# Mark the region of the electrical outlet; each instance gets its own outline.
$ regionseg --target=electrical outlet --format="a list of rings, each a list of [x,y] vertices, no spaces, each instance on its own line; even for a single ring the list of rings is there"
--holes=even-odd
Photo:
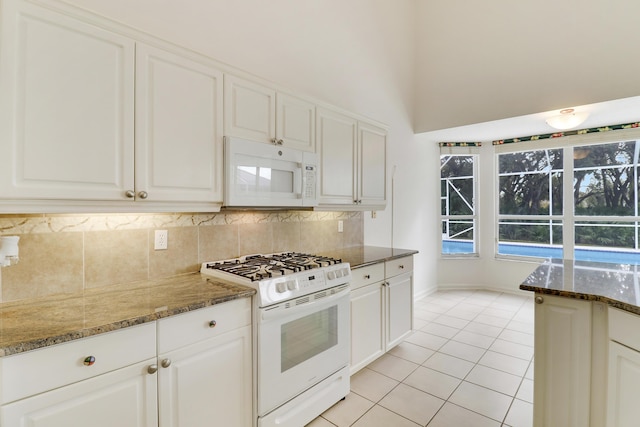
[[[154,250],[166,250],[168,247],[168,231],[166,230],[155,230],[154,241]]]
[[[338,223],[338,232],[341,233],[342,233],[344,229],[344,225],[342,220],[339,220]]]

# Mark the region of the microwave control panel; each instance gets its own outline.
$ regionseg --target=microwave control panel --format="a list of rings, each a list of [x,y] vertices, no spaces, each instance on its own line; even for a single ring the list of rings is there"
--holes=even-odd
[[[317,173],[316,166],[307,164],[308,165],[304,165],[304,184],[303,192],[304,190],[303,198],[312,200],[316,198],[316,177]]]

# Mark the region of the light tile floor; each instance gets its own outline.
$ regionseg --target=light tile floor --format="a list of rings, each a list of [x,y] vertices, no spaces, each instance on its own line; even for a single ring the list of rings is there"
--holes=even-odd
[[[404,342],[351,377],[351,393],[308,425],[308,427],[413,427],[417,426],[440,427],[532,427],[533,377],[533,297],[488,291],[440,291],[417,302],[414,308],[414,333]]]

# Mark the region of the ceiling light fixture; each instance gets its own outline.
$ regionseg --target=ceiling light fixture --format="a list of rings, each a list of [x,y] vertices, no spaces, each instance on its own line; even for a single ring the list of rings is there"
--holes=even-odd
[[[572,108],[560,110],[560,114],[546,119],[546,123],[553,128],[562,130],[571,129],[576,127],[583,123],[587,118],[589,114],[588,112],[577,112]]]

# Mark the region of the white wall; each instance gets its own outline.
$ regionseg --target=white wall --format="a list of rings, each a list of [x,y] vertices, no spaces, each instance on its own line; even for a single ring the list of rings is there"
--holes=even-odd
[[[389,125],[389,168],[388,187],[391,194],[391,167],[397,164],[396,181],[395,210],[392,216],[391,204],[373,220],[369,214],[365,214],[365,244],[390,246],[421,250],[415,261],[416,293],[422,293],[430,286],[435,286],[435,267],[430,246],[425,243],[425,236],[432,232],[428,226],[430,213],[425,217],[424,210],[429,211],[434,197],[426,196],[431,190],[425,189],[425,197],[415,195],[413,190],[419,190],[425,177],[424,159],[434,159],[433,147],[416,144],[412,125],[415,81],[415,22],[416,0],[243,0],[109,0],[66,0],[68,2],[207,55],[217,60],[288,88]],[[392,242],[392,217],[396,228]]]
[[[417,100],[416,133],[512,117],[639,95],[640,81],[637,76],[640,65],[640,57],[632,52],[640,42],[636,19],[640,12],[640,2],[627,0],[494,0],[477,1],[456,0],[419,0],[419,25]]]

